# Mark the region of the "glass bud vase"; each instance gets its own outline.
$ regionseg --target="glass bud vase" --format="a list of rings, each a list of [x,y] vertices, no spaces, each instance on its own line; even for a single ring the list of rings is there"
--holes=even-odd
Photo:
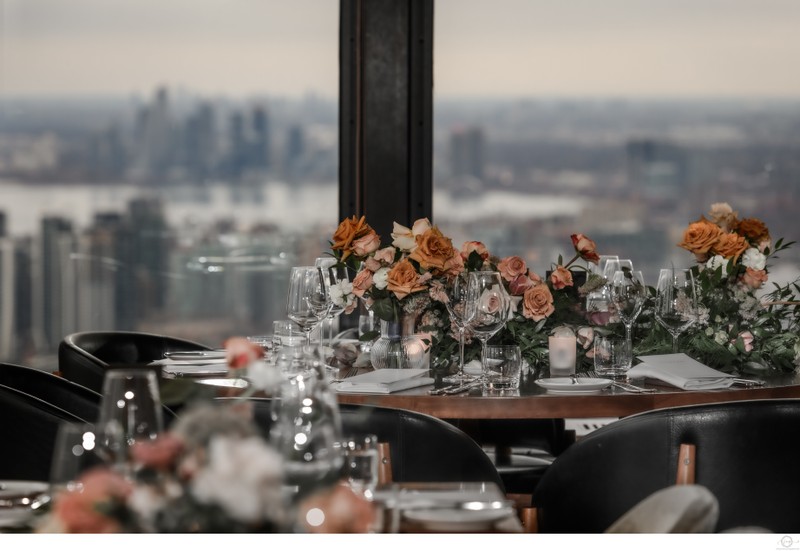
[[[374,369],[397,369],[407,368],[411,369],[427,367],[427,347],[422,338],[414,332],[415,319],[411,316],[405,316],[397,321],[389,321],[381,320],[381,336],[371,345],[370,360]]]

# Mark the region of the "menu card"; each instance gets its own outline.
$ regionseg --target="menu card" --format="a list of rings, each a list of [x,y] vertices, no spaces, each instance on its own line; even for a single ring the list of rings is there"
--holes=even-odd
[[[651,378],[659,380],[685,390],[705,390],[722,389],[730,387],[734,381],[734,376],[713,369],[701,363],[682,353],[673,354],[642,356],[637,357],[643,362],[631,368],[626,374],[629,379]]]
[[[428,376],[429,369],[425,368],[419,369],[381,369],[347,378],[336,386],[337,392],[344,393],[387,394],[421,386],[429,385],[434,383],[434,379]]]

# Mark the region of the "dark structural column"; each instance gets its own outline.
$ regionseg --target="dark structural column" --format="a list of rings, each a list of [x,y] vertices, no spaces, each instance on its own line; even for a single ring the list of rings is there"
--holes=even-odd
[[[386,245],[394,221],[407,225],[422,217],[432,218],[432,112],[433,0],[341,0],[340,37],[340,184],[339,210],[340,218],[353,215],[364,215]]]

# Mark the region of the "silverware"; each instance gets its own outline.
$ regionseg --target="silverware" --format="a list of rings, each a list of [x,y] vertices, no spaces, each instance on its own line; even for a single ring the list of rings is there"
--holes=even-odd
[[[430,390],[428,394],[435,395],[456,395],[467,391],[480,385],[482,381],[478,379],[476,380],[467,382],[461,385],[457,384],[451,385],[437,389]]]
[[[612,385],[618,388],[627,392],[644,394],[651,393],[655,393],[659,390],[652,388],[646,388],[637,386],[626,382],[612,381]]]
[[[764,381],[755,380],[740,378],[733,378],[733,384],[750,388],[751,387],[760,387],[765,385]]]

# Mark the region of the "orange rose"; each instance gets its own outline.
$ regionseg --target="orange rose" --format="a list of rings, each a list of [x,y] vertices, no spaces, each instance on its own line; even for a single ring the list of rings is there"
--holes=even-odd
[[[756,218],[747,218],[740,221],[737,226],[736,232],[748,239],[752,243],[757,244],[771,239],[768,228],[766,226],[762,221]]]
[[[387,279],[388,284],[387,289],[395,294],[396,297],[401,300],[412,293],[424,290],[425,286],[419,284],[419,275],[411,262],[407,259],[404,259],[399,262],[388,272]]]
[[[596,251],[596,246],[595,242],[587,237],[583,234],[572,234],[571,239],[576,252],[585,260],[597,264],[600,259]]]
[[[721,235],[713,247],[713,251],[725,258],[732,258],[735,263],[738,259],[738,257],[748,249],[749,245],[746,239],[741,235],[734,233],[726,233]]]
[[[553,285],[554,289],[559,290],[564,288],[573,286],[573,281],[571,272],[567,269],[560,265],[550,274],[550,280]]]
[[[555,310],[553,303],[553,297],[547,285],[545,284],[539,284],[530,288],[524,293],[522,302],[523,304],[523,316],[534,321],[540,321],[545,318],[550,316]]]
[[[353,288],[353,294],[361,298],[363,298],[365,292],[371,288],[373,284],[373,274],[370,270],[366,269],[358,272],[352,282]]]
[[[697,255],[699,260],[707,256],[709,252],[723,234],[722,228],[704,218],[702,218],[698,221],[690,224],[684,233],[683,240],[677,245]]]
[[[95,468],[84,473],[80,478],[82,486],[82,491],[67,491],[57,495],[53,508],[53,513],[60,521],[66,533],[118,533],[122,531],[122,527],[118,521],[110,516],[103,514],[103,510],[117,502],[124,502],[132,491],[132,485],[121,476],[105,468]]]
[[[518,277],[518,276],[526,274],[528,270],[526,263],[520,256],[510,256],[502,259],[497,265],[497,269],[505,280],[510,282]]]
[[[765,270],[757,270],[747,267],[745,273],[741,277],[741,281],[752,289],[759,289],[768,280],[768,276]]]
[[[352,241],[351,250],[353,254],[363,257],[377,250],[380,246],[380,238],[374,230],[361,237]]]
[[[331,246],[332,250],[338,250],[342,251],[341,260],[345,260],[353,252],[351,248],[353,241],[365,236],[374,230],[366,223],[364,215],[359,219],[354,216],[343,220],[338,227],[333,236],[333,242]]]
[[[469,257],[472,252],[476,252],[484,260],[489,259],[489,252],[483,243],[478,241],[466,241],[462,246],[460,253],[461,256],[464,261],[468,260]]]
[[[423,269],[437,271],[439,274],[445,272],[452,264],[452,259],[457,253],[453,247],[451,239],[444,236],[438,228],[432,227],[420,235],[416,236],[416,246],[410,255],[409,258],[418,262]]]

